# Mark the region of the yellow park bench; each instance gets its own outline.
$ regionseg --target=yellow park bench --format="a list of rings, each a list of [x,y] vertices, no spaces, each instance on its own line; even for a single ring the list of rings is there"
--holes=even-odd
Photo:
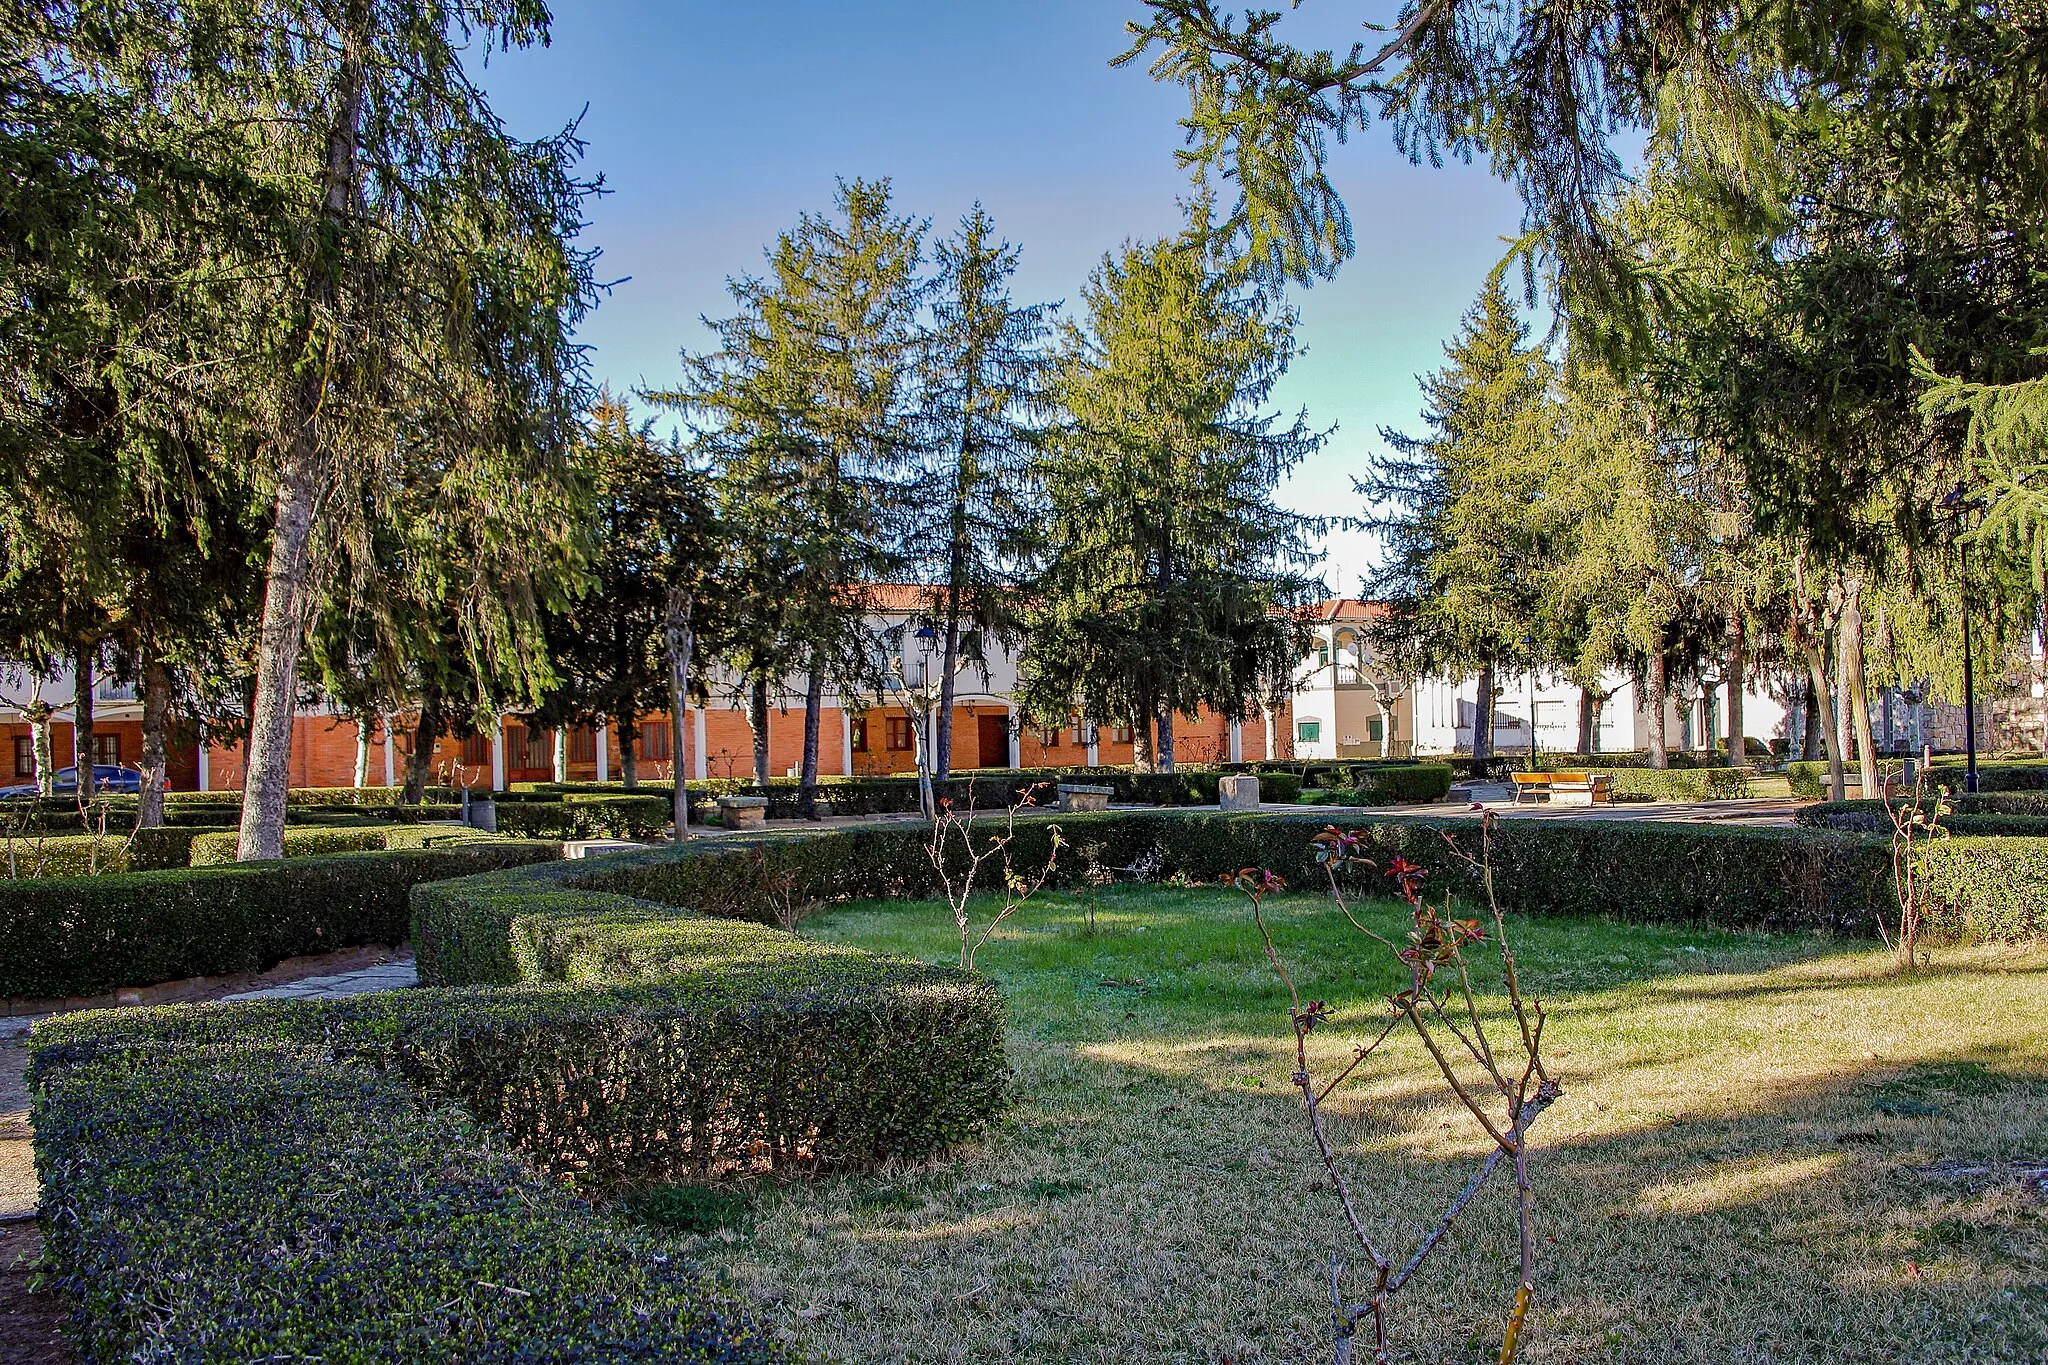
[[[1588,805],[1612,802],[1612,779],[1609,775],[1580,772],[1511,772],[1515,804],[1521,804],[1526,796],[1532,801],[1542,798],[1559,805]]]

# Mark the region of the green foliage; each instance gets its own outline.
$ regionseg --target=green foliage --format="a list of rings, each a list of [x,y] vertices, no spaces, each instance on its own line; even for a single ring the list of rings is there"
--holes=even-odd
[[[1554,766],[1559,769],[1605,775],[1611,779],[1611,790],[1616,799],[1693,802],[1746,798],[1751,792],[1750,780],[1742,771],[1726,767],[1710,766],[1662,769],[1635,767],[1581,766],[1575,761]]]
[[[1309,804],[1325,804],[1367,806],[1440,801],[1448,795],[1455,774],[1449,764],[1339,765],[1323,771],[1321,785],[1302,796]],[[1271,800],[1282,800],[1277,788]],[[1274,779],[1261,777],[1262,783]]]
[[[501,801],[496,804],[497,829],[500,833],[555,840],[604,838],[647,839],[663,834],[672,820],[671,800],[658,796],[571,794],[566,800]]]
[[[495,836],[477,830],[421,824],[382,824],[349,827],[287,826],[282,837],[285,858],[317,857],[336,853],[401,849],[441,848],[470,843],[495,841]],[[235,830],[198,833],[190,842],[189,867],[212,867],[236,863],[239,837]],[[525,831],[505,831],[511,835]]]
[[[73,1309],[74,1343],[84,1361],[218,1357],[230,1335],[259,1355],[295,1354],[347,1360],[511,1359],[648,1360],[700,1365],[768,1365],[786,1358],[737,1305],[641,1231],[593,1211],[525,1164],[462,1108],[418,1094],[401,1071],[377,1064],[377,1048],[355,1046],[355,1059],[336,1058],[319,1037],[284,1044],[260,1039],[293,1031],[276,1010],[236,1010],[250,1037],[181,1035],[194,1010],[125,1011],[68,1019],[35,1037],[33,1118],[48,1226],[44,1252]]]
[[[1293,313],[1217,271],[1193,235],[1130,247],[1104,260],[1082,292],[1087,320],[1067,326],[1056,392],[1064,414],[1046,440],[1039,468],[1047,502],[1042,565],[1032,586],[1020,685],[1024,711],[1045,724],[1067,725],[1074,715],[1125,721],[1143,735],[1160,719],[1159,760],[1171,766],[1170,716],[1206,707],[1241,717],[1292,664],[1301,641],[1299,625],[1284,613],[1316,592],[1307,538],[1328,523],[1279,508],[1273,492],[1284,475],[1323,442],[1301,416],[1284,428],[1264,408],[1295,350]]]
[[[376,943],[403,943],[407,933],[407,891],[416,883],[559,857],[558,845],[504,841],[449,848],[351,854],[229,866],[0,883],[0,939],[10,946],[0,958],[0,997],[50,998],[93,994],[187,977],[259,970],[290,957]]]
[[[2017,792],[2048,791],[2048,761],[2001,761],[1997,762],[1981,762],[1978,766],[1980,792]],[[1929,767],[1929,780],[1939,790],[1949,793],[1962,793],[1966,788],[1967,766],[1960,763],[1941,763]]]

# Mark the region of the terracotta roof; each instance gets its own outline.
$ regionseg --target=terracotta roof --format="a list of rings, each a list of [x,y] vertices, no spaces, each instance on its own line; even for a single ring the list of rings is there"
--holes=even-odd
[[[1383,619],[1391,615],[1389,607],[1384,603],[1345,598],[1338,598],[1316,603],[1309,608],[1309,618],[1318,621],[1331,621],[1343,619]]]

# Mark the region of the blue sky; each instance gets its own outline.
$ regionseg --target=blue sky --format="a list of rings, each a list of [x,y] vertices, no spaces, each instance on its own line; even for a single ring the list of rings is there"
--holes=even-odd
[[[725,312],[724,279],[757,268],[762,247],[805,210],[829,207],[835,176],[892,177],[899,206],[945,230],[977,199],[1023,252],[1019,298],[1071,300],[1103,252],[1123,241],[1173,231],[1187,180],[1174,163],[1184,96],[1137,68],[1109,69],[1137,0],[741,0],[737,3],[558,0],[552,46],[494,58],[478,75],[515,133],[538,136],[582,114],[588,171],[602,173],[610,193],[593,205],[588,241],[603,248],[600,277],[623,281],[584,326],[598,376],[621,388],[671,381],[680,349],[706,343],[698,316]],[[1411,167],[1381,127],[1336,150],[1335,173],[1354,218],[1359,252],[1337,280],[1295,294],[1308,350],[1283,382],[1278,401],[1338,433],[1281,491],[1286,504],[1313,512],[1356,513],[1350,478],[1379,446],[1378,427],[1417,425],[1416,374],[1437,367],[1447,337],[1520,220],[1516,196],[1476,166]],[[1362,535],[1332,536],[1326,573],[1337,590],[1353,593],[1372,547]],[[1325,0],[1303,22],[1329,22],[1354,6]],[[1350,42],[1348,30],[1325,28],[1324,41]]]

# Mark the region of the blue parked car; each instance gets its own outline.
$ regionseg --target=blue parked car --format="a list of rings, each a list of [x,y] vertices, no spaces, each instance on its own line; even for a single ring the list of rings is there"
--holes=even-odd
[[[142,776],[138,770],[116,765],[94,765],[93,774],[99,792],[113,794],[139,794]],[[74,766],[61,769],[55,774],[54,795],[59,797],[76,796],[78,787],[78,769]],[[35,783],[31,782],[0,788],[0,800],[34,798],[38,793]]]

